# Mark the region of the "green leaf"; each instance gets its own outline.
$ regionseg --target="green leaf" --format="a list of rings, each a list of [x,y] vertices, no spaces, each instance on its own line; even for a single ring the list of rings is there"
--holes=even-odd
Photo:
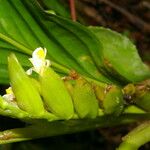
[[[89,29],[98,37],[100,42],[102,43],[103,49],[102,48],[103,54],[103,63],[105,67],[105,68],[109,73],[110,75],[114,75],[114,77],[118,79],[121,78],[125,79],[128,81],[132,82],[136,82],[144,80],[148,78],[150,78],[150,70],[142,61],[140,57],[134,44],[126,37],[114,31],[101,27],[90,27]]]
[[[9,81],[8,74],[7,65],[5,65],[1,64],[0,67],[0,83],[3,84],[7,84]]]

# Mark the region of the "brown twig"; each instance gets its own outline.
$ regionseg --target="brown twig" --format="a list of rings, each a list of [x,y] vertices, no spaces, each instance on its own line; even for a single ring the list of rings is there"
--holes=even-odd
[[[150,33],[150,24],[147,23],[138,17],[132,14],[123,8],[122,8],[115,4],[107,0],[98,0],[99,3],[104,3],[108,5],[116,10],[122,14],[127,17],[127,19],[139,29],[147,33]]]
[[[73,21],[76,21],[77,19],[76,14],[75,1],[73,0],[69,0],[70,7],[71,17]]]

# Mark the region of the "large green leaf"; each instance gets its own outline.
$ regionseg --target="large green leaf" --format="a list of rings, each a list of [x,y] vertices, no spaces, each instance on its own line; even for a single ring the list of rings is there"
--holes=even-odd
[[[150,70],[142,61],[140,57],[134,44],[126,37],[112,30],[101,27],[90,27],[89,29],[98,37],[100,42],[102,43],[103,49],[102,48],[103,56],[103,64],[105,68],[109,73],[111,75],[112,75],[119,80],[120,79],[126,80],[130,82],[136,82],[144,80],[150,78]]]
[[[5,50],[9,49],[13,49],[14,51],[18,51],[22,53],[31,55],[32,51],[36,48],[40,46],[48,48],[48,58],[57,63],[70,69],[74,69],[78,72],[91,78],[94,78],[100,81],[105,82],[111,82],[101,74],[98,70],[91,56],[91,53],[96,56],[96,60],[100,66],[101,60],[100,55],[98,50],[101,49],[100,44],[94,35],[90,32],[89,32],[87,28],[83,26],[78,23],[74,23],[70,20],[64,19],[55,15],[48,15],[39,7],[39,3],[35,0],[31,1],[27,0],[23,1],[17,0],[0,0],[0,16],[1,20],[0,21],[0,48],[5,48]],[[10,13],[6,13],[6,10],[9,10]]]

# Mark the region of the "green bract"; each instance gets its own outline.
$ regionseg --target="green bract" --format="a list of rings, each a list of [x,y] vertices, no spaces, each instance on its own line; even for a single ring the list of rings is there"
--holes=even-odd
[[[71,97],[68,92],[63,82],[59,76],[59,75],[54,72],[51,68],[44,68],[42,75],[40,75],[40,79],[39,79],[41,86],[41,94],[43,98],[45,103],[46,103],[47,109],[49,110],[57,116],[63,119],[69,119],[73,116],[74,112],[73,105],[71,98]]]
[[[91,118],[96,118],[96,117],[98,114],[98,99],[97,101],[93,88],[92,90],[92,85],[89,83],[84,79],[80,77],[81,78],[77,79],[75,84],[73,88],[72,96],[74,104],[75,109],[80,118],[86,118],[84,117]]]
[[[30,78],[28,77],[23,69],[19,63],[17,59],[14,54],[11,54],[8,58],[8,66],[10,81],[12,88],[13,91],[16,98],[17,103],[20,108],[25,111],[26,111],[32,115],[36,117],[38,117],[44,114],[44,107],[42,101],[42,100],[38,91],[35,87],[30,80]]]

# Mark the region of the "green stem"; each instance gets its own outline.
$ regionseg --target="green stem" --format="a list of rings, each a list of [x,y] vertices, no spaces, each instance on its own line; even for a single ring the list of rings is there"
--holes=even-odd
[[[48,122],[43,120],[35,125],[27,126],[29,127],[7,130],[0,132],[0,144],[4,144],[9,143],[22,141],[40,138],[46,137],[59,135],[77,132],[88,130],[100,127],[107,127],[123,124],[127,124],[142,119],[140,120],[145,120],[150,119],[150,115],[148,114],[124,114],[124,115],[117,117],[112,116],[110,115],[98,117],[95,119],[84,119],[76,120],[60,121]]]
[[[147,122],[143,123],[145,124],[142,124],[129,133],[128,135],[123,138],[123,141],[117,150],[138,150],[138,148],[148,142],[150,142],[150,121]]]
[[[53,61],[51,61],[52,63],[52,67],[53,67],[61,71],[66,74],[69,74],[70,73],[70,69],[67,68],[62,65],[59,64]]]
[[[31,55],[32,51],[33,50],[29,49],[21,44],[12,39],[5,35],[1,33],[0,34],[0,39],[1,39],[7,42],[16,47],[18,47],[16,48],[23,50],[20,52],[25,52],[27,54]]]

